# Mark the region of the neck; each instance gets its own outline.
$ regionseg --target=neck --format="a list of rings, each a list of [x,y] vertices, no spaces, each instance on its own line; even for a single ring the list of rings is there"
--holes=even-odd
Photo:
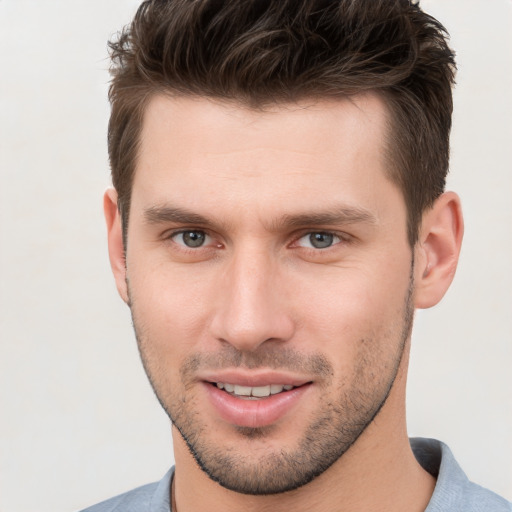
[[[405,370],[401,369],[386,403],[374,420],[345,454],[327,470],[308,484],[290,492],[264,496],[245,495],[225,489],[211,480],[196,464],[179,433],[174,429],[173,435],[176,465],[175,482],[175,493],[176,509],[180,512],[205,512],[258,511],[287,512],[292,508],[294,512],[339,511],[361,512],[371,510],[380,510],[398,512],[423,512],[427,506],[435,486],[435,480],[418,464],[410,447],[405,425]],[[403,369],[407,364],[407,354],[404,354]]]

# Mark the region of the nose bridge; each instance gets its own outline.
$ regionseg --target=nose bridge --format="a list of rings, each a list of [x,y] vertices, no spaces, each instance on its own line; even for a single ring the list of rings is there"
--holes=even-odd
[[[266,341],[284,341],[290,337],[293,331],[293,323],[287,308],[288,304],[280,284],[280,274],[276,257],[268,250],[255,243],[248,243],[235,250],[220,284],[219,299],[214,321],[214,336],[227,342],[242,351],[253,351]]]

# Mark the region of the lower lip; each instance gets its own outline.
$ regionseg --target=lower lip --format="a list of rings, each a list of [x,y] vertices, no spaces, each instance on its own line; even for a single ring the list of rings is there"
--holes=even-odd
[[[238,398],[224,391],[209,383],[204,383],[210,401],[222,419],[235,426],[256,428],[268,426],[276,422],[285,416],[301,399],[312,384],[307,384],[293,389],[289,391],[282,392],[268,397],[255,400]]]

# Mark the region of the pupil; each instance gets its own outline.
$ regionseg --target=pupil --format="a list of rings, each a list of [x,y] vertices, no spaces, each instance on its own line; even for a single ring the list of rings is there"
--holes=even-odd
[[[183,235],[183,239],[185,244],[190,247],[200,247],[204,242],[205,238],[205,234],[201,232],[197,231],[193,231],[189,232],[185,232]]]
[[[333,242],[333,235],[328,233],[312,233],[309,238],[312,246],[319,249],[326,248],[331,246]]]

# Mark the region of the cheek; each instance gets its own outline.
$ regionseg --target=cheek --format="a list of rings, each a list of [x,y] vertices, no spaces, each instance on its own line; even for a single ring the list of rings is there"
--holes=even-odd
[[[381,353],[394,352],[402,337],[403,320],[409,285],[409,276],[403,265],[398,272],[391,264],[386,267],[387,271],[380,273],[357,269],[344,269],[332,272],[320,279],[316,276],[314,282],[304,278],[294,291],[296,315],[300,322],[304,341],[315,339],[315,348],[326,354],[341,372],[345,373],[352,369],[355,360],[365,353],[370,354],[372,350]]]
[[[173,367],[180,361],[204,339],[210,310],[215,300],[207,285],[207,281],[202,276],[187,269],[177,272],[163,266],[154,266],[148,265],[144,268],[152,268],[152,271],[137,272],[135,268],[128,273],[130,294],[134,320],[145,342],[146,348],[163,360],[170,360]]]

